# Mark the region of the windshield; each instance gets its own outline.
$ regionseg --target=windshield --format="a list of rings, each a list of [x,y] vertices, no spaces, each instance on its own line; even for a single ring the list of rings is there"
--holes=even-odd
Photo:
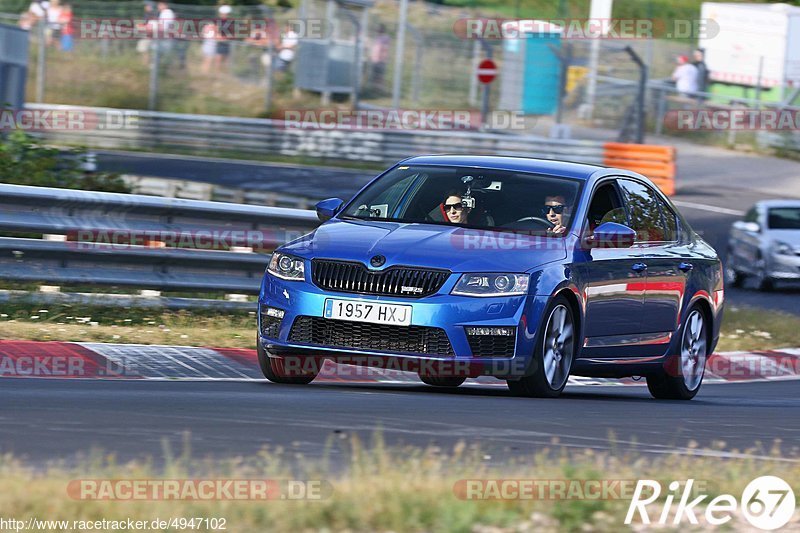
[[[800,208],[783,207],[781,208],[770,208],[768,211],[768,225],[769,229],[791,229],[795,230],[800,229]]]
[[[441,166],[401,166],[391,171],[375,182],[354,199],[340,217],[348,218],[451,225],[483,229],[522,231],[554,237],[563,237],[569,228],[578,193],[580,182],[572,179],[509,171]]]

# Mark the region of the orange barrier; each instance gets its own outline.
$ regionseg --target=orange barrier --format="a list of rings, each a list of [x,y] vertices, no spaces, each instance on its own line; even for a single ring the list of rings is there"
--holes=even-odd
[[[676,149],[670,146],[612,143],[604,143],[604,165],[621,168],[634,171],[644,175],[651,179],[666,195],[673,195],[675,191],[675,181],[676,169],[675,165],[676,155]]]

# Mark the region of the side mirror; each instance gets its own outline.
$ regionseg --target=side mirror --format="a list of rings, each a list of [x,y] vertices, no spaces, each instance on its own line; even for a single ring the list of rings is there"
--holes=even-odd
[[[344,203],[342,199],[336,198],[331,198],[318,202],[315,206],[317,215],[320,221],[324,222],[330,219],[338,213]]]
[[[755,222],[737,221],[733,223],[734,228],[738,230],[750,233],[759,233],[761,228],[759,224]]]
[[[630,248],[634,243],[636,236],[636,232],[631,228],[622,224],[611,222],[606,222],[599,225],[594,231],[593,235],[585,239],[589,248]]]

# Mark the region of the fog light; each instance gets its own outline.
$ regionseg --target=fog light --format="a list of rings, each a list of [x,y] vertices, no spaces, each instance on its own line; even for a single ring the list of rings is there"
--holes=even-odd
[[[276,308],[271,307],[267,307],[266,310],[266,315],[270,317],[273,317],[281,319],[283,318],[285,313],[284,310]]]
[[[515,336],[515,328],[511,327],[466,327],[466,331],[467,335],[484,336]]]

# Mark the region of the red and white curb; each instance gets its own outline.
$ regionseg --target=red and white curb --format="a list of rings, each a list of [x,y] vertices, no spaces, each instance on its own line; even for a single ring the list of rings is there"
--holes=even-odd
[[[250,381],[264,379],[258,365],[256,351],[251,349],[122,344],[23,341],[0,340],[0,377],[33,377],[93,379],[196,380],[208,381],[219,380]],[[752,352],[735,352],[715,354],[709,357],[704,381],[708,383],[741,382],[800,379],[800,348]],[[316,381],[322,382],[365,383],[420,383],[416,374],[393,370],[334,364],[327,361]],[[623,385],[642,384],[644,380],[570,377],[570,385]],[[505,385],[494,378],[482,377],[467,382],[482,385]]]

